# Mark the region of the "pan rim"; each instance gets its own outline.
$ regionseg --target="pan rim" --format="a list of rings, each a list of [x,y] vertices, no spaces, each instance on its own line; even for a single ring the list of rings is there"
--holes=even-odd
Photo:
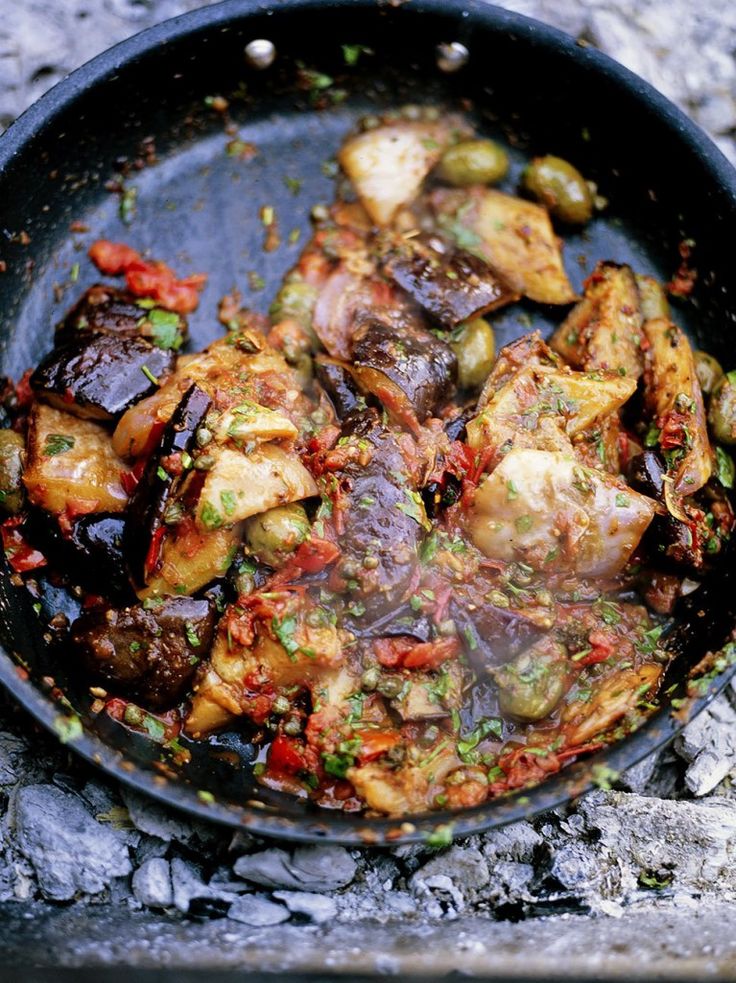
[[[617,772],[626,769],[671,740],[683,725],[665,706],[634,733],[531,789],[523,789],[468,810],[397,819],[376,818],[318,810],[300,817],[280,815],[252,806],[203,801],[194,787],[183,782],[170,782],[152,771],[137,768],[97,736],[84,732],[67,743],[77,754],[127,786],[194,817],[263,835],[303,842],[328,842],[350,846],[384,845],[427,841],[440,827],[451,825],[455,837],[482,832],[553,809],[594,787],[590,774],[598,762]],[[163,44],[171,44],[206,30],[229,29],[233,23],[272,13],[284,18],[292,10],[346,8],[367,13],[379,9],[373,0],[281,0],[272,6],[253,0],[224,0],[218,4],[185,13],[147,29],[111,47],[72,72],[33,104],[0,137],[0,183],[7,168],[91,87],[104,84],[123,66],[146,56]],[[458,28],[469,24],[497,32],[511,32],[520,43],[542,45],[575,59],[588,71],[608,76],[638,101],[644,101],[676,137],[683,150],[699,160],[711,181],[736,204],[736,171],[704,131],[656,89],[605,54],[591,47],[581,47],[573,38],[541,22],[477,0],[415,0],[405,9],[413,15],[455,16]],[[58,737],[58,720],[64,715],[30,679],[24,678],[13,658],[0,647],[0,682],[33,718]],[[703,710],[736,672],[732,665],[711,681],[704,696],[690,704],[688,720]]]

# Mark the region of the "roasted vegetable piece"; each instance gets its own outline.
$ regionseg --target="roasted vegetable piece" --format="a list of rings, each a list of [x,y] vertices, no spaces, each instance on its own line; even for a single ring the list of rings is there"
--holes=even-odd
[[[142,338],[117,337],[103,334],[93,335],[87,334],[77,342],[54,348],[39,365],[31,377],[31,385],[38,397],[48,403],[82,418],[108,421],[116,419],[130,407],[157,389],[159,379],[163,380],[173,369],[175,361],[173,352],[159,348]]]
[[[462,140],[445,151],[437,168],[437,177],[456,187],[462,187],[478,184],[494,184],[500,181],[506,176],[509,166],[508,156],[500,145],[489,139]]]
[[[198,503],[196,517],[199,528],[209,530],[233,524],[277,506],[306,499],[319,493],[313,479],[294,452],[290,453],[273,444],[267,444],[248,453],[222,448],[213,451],[214,465],[207,472]]]
[[[414,413],[420,422],[430,415],[450,396],[457,371],[457,359],[449,346],[416,323],[405,322],[395,325],[376,318],[366,318],[353,334],[353,374],[361,389],[374,395],[403,423]]]
[[[725,374],[719,362],[714,356],[702,351],[694,351],[696,373],[701,390],[704,395],[708,395],[712,394],[718,384]]]
[[[565,358],[573,367],[589,370],[603,369],[615,371],[637,380],[643,371],[642,330],[643,317],[640,308],[639,295],[634,275],[628,266],[611,263],[599,263],[594,272],[586,281],[584,297],[555,332],[550,342],[551,347]]]
[[[38,403],[32,409],[29,424],[26,465],[23,478],[30,501],[44,510],[58,514],[65,512],[72,515],[87,512],[119,512],[125,508],[128,498],[121,479],[129,470],[113,451],[109,434],[102,426],[91,421],[80,419],[46,405]]]
[[[410,581],[417,561],[417,548],[425,526],[428,522],[420,496],[414,490],[395,434],[381,424],[375,410],[370,409],[361,414],[353,414],[343,424],[343,436],[357,446],[369,449],[371,459],[363,466],[357,461],[349,463],[341,474],[348,484],[349,492],[341,501],[343,533],[339,542],[344,554],[337,571],[348,582],[355,581],[357,595],[364,606],[366,620],[374,620],[394,607]]]
[[[187,322],[184,316],[156,306],[152,301],[138,300],[129,292],[107,285],[98,284],[89,288],[61,322],[57,325],[55,340],[56,345],[79,341],[84,334],[106,334],[121,337],[145,337],[160,348],[178,350],[187,338]]]
[[[399,240],[384,264],[384,271],[442,326],[450,330],[463,322],[515,301],[519,295],[482,259],[464,250],[454,248],[436,239],[429,237]]]
[[[137,697],[150,707],[159,709],[171,706],[182,695],[195,671],[197,664],[206,654],[212,642],[215,623],[215,607],[210,601],[182,597],[168,599],[150,610],[141,605],[120,609],[109,608],[84,614],[72,625],[71,638],[87,668],[98,678],[112,684]]]
[[[0,431],[0,510],[14,515],[22,509],[25,498],[25,490],[23,484],[23,470],[25,455],[25,440],[21,435],[11,430],[5,429]]]
[[[417,122],[403,121],[385,124],[351,138],[343,145],[338,155],[338,160],[352,183],[364,207],[375,224],[381,226],[388,225],[400,207],[411,203],[417,195],[424,179],[439,159],[450,135],[450,127],[445,123]]]
[[[484,318],[477,318],[461,326],[460,335],[450,344],[458,359],[458,384],[461,388],[476,389],[483,385],[493,366],[495,351],[495,337],[490,325]]]
[[[247,520],[245,527],[245,538],[250,552],[257,556],[260,561],[276,568],[282,565],[287,556],[291,553],[309,536],[310,524],[304,508],[299,503],[292,503],[268,510]]]
[[[538,302],[553,304],[569,304],[577,298],[564,270],[559,243],[554,233],[547,211],[538,205],[489,189],[474,188],[467,191],[437,189],[430,197],[440,228],[462,247],[480,256],[509,283],[513,289]]]
[[[689,341],[681,329],[668,320],[660,318],[645,321],[644,331],[649,344],[645,381],[645,401],[659,431],[659,445],[668,461],[672,490],[678,496],[690,496],[706,484],[712,472],[712,453],[708,437],[702,394],[697,378],[694,357]],[[674,508],[667,484],[664,491],[669,509]]]
[[[226,574],[232,563],[242,536],[242,524],[209,531],[199,530],[193,521],[186,520],[164,537],[159,567],[145,586],[137,590],[140,599],[155,598],[166,595],[190,595]]]
[[[598,737],[602,737],[609,729],[644,701],[653,699],[663,671],[662,665],[647,663],[636,669],[622,669],[596,682],[585,698],[568,704],[561,715],[569,746],[579,746]]]
[[[130,566],[134,579],[141,585],[148,583],[159,568],[165,529],[164,524],[167,507],[174,497],[186,471],[183,456],[193,451],[197,429],[203,424],[211,403],[210,397],[193,384],[184,395],[163,432],[157,450],[151,457],[137,486],[129,507],[126,540]]]
[[[498,687],[499,707],[503,713],[525,721],[541,720],[555,709],[569,688],[574,676],[565,646],[555,640],[553,636],[547,635],[507,664],[492,671]]]
[[[359,394],[349,369],[340,361],[324,356],[317,356],[315,360],[315,368],[318,381],[331,400],[338,419],[343,419],[358,407]]]
[[[660,318],[670,319],[671,315],[668,298],[663,285],[653,277],[645,275],[636,274],[635,278],[639,294],[641,310],[644,320]]]
[[[135,599],[127,572],[127,566],[124,548],[125,518],[121,515],[90,514],[79,518],[73,523],[68,541],[75,551],[74,564],[91,590],[111,599]]]
[[[736,445],[736,377],[732,372],[725,375],[717,384],[711,396],[708,414],[708,419],[713,435],[717,441],[729,445]]]
[[[475,544],[490,558],[505,560],[520,560],[537,570],[574,572],[581,576],[613,576],[623,569],[651,521],[656,504],[607,474],[583,467],[565,453],[513,448],[478,488],[469,519],[469,530]]]
[[[522,179],[523,187],[541,202],[558,218],[570,224],[586,224],[592,216],[593,206],[593,197],[589,186],[578,170],[564,159],[551,155],[534,158],[525,170]]]

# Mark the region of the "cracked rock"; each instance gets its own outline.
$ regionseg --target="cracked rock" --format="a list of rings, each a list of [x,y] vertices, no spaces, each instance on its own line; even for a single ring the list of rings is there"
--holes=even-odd
[[[227,917],[236,921],[255,927],[264,927],[281,923],[289,919],[290,913],[287,908],[268,899],[265,895],[252,894],[238,897],[233,903],[228,911]]]
[[[18,791],[14,806],[14,823],[18,847],[33,867],[41,890],[46,897],[59,901],[69,900],[79,893],[95,895],[107,888],[113,879],[131,873],[131,864],[127,848],[121,835],[93,819],[77,796],[49,785],[29,785]]]
[[[296,848],[291,855],[279,848],[272,848],[238,858],[233,869],[238,876],[257,884],[271,888],[282,888],[305,889],[311,892],[329,892],[345,886],[351,882],[356,873],[357,865],[345,848],[334,846],[324,846]]]
[[[337,914],[337,905],[333,899],[320,894],[290,891],[273,891],[274,897],[284,902],[290,912],[304,915],[316,923],[320,924],[334,919]]]
[[[410,881],[411,888],[420,883],[431,887],[430,880],[438,876],[446,877],[464,891],[478,890],[488,884],[490,876],[487,862],[479,850],[472,847],[453,846],[445,852],[431,859],[414,874]]]
[[[135,872],[132,879],[133,892],[138,901],[146,907],[157,908],[165,908],[173,904],[173,895],[170,865],[164,858],[153,857],[146,860]]]

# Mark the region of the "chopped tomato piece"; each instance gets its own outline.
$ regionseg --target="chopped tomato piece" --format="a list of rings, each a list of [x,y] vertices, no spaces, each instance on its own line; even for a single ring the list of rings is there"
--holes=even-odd
[[[460,642],[456,637],[439,639],[424,643],[418,643],[415,639],[405,636],[395,636],[397,637],[377,639],[374,643],[374,650],[379,663],[386,668],[434,669],[444,662],[457,656],[462,648]]]
[[[110,275],[118,275],[132,268],[137,264],[144,264],[143,260],[139,253],[131,247],[123,243],[117,243],[106,240],[98,240],[93,243],[88,252],[89,257],[101,272]]]
[[[270,770],[287,774],[294,775],[308,768],[305,756],[305,748],[301,742],[279,733],[275,738],[270,747],[268,755],[268,766]]]
[[[7,560],[12,569],[18,573],[24,573],[45,566],[48,562],[43,554],[28,544],[18,529],[4,524],[1,530],[3,544]]]
[[[358,761],[362,764],[372,761],[380,757],[400,742],[402,736],[395,730],[384,731],[378,730],[355,730],[354,735],[360,739],[360,746],[357,752]]]
[[[206,274],[193,274],[180,280],[164,262],[145,260],[137,251],[122,243],[113,243],[106,240],[99,240],[90,247],[89,256],[102,272],[112,275],[124,274],[129,291],[139,296],[150,297],[168,309],[185,315],[196,309],[199,302],[199,293],[207,282]]]

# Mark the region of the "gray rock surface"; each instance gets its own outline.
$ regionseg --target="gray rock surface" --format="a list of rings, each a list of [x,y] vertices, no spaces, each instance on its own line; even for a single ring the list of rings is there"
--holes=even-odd
[[[79,893],[97,895],[109,886],[113,878],[128,875],[132,869],[127,847],[119,834],[98,822],[89,814],[78,797],[49,785],[29,785],[19,789],[9,815],[10,828],[14,830],[18,850],[31,864],[41,891],[45,897],[57,901],[71,900]]]
[[[269,900],[267,896],[253,894],[255,895],[245,895],[236,899],[228,910],[227,918],[255,927],[265,927],[279,924],[289,919],[290,913],[288,909],[281,905]]]
[[[308,917],[314,923],[321,924],[333,920],[337,914],[338,908],[335,900],[323,895],[305,892],[279,890],[274,892],[274,897],[284,902],[290,912]]]
[[[132,889],[136,898],[142,905],[152,908],[165,908],[170,906],[174,901],[170,865],[168,861],[161,857],[151,857],[143,862],[135,871],[132,878]]]
[[[234,865],[235,874],[247,880],[266,887],[304,889],[314,892],[329,892],[346,885],[353,879],[356,871],[356,863],[345,848],[328,846],[321,847],[297,847],[290,856],[285,850],[273,848],[239,858]]]

